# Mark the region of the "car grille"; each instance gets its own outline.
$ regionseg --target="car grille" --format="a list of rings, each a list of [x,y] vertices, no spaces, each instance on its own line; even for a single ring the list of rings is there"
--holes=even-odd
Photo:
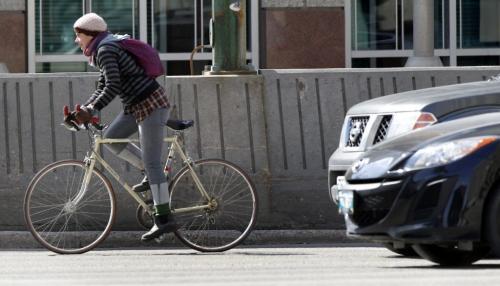
[[[392,115],[384,115],[378,128],[374,139],[373,144],[374,145],[381,142],[386,138],[390,125],[392,121]]]
[[[349,136],[347,140],[346,147],[357,147],[360,145],[363,135],[364,132],[369,119],[369,116],[358,116],[356,117],[350,117],[348,127],[348,134]]]
[[[369,226],[378,222],[386,216],[390,210],[398,193],[398,189],[390,189],[368,194],[362,192],[356,192],[354,200],[354,212],[351,216],[352,221],[357,225],[361,227]]]

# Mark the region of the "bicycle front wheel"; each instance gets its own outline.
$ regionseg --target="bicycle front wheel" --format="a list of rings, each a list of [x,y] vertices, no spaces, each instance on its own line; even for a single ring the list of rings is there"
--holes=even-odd
[[[171,207],[180,226],[175,235],[186,245],[194,249],[204,252],[214,252],[225,251],[238,245],[247,237],[255,224],[257,211],[257,197],[254,185],[242,169],[228,161],[216,159],[205,159],[193,163],[192,167],[208,194],[208,198],[202,195],[196,184],[188,165],[181,169],[171,183]],[[203,209],[199,206],[208,206]]]
[[[24,201],[24,213],[27,226],[36,240],[46,248],[54,252],[62,254],[74,254],[83,253],[94,248],[109,235],[115,216],[115,196],[109,180],[94,167],[90,175],[90,179],[86,187],[82,187],[86,173],[88,169],[84,162],[71,160],[56,162],[47,166],[38,172],[29,184]]]

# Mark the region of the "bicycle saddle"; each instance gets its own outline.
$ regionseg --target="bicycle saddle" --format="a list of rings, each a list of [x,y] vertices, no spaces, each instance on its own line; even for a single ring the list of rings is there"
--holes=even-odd
[[[188,128],[194,125],[194,121],[192,120],[180,120],[168,119],[166,125],[170,128],[176,130],[183,130]]]

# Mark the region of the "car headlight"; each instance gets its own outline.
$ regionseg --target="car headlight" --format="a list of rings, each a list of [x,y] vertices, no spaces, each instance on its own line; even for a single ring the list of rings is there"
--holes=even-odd
[[[436,117],[432,113],[424,112],[399,112],[393,114],[393,120],[391,121],[390,132],[390,137],[396,136],[414,130],[426,127],[431,125],[437,122]]]
[[[430,145],[423,148],[414,153],[408,160],[404,166],[404,170],[407,171],[418,169],[440,166],[458,160],[491,143],[497,140],[498,138],[494,136],[480,136],[478,137],[473,137],[435,144]]]

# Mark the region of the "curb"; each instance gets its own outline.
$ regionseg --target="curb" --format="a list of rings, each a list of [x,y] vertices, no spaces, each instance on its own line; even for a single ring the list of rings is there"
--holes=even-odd
[[[352,243],[360,243],[359,239],[350,238],[346,236],[345,230],[254,230],[245,240],[242,245],[271,245],[302,244],[304,245],[315,244]],[[143,243],[139,240],[144,231],[112,231],[106,240],[98,246],[101,248],[133,248],[156,247],[176,247],[183,246],[179,240],[172,234],[168,234],[160,243],[154,242]],[[30,249],[43,248],[28,231],[0,231],[0,249]]]

